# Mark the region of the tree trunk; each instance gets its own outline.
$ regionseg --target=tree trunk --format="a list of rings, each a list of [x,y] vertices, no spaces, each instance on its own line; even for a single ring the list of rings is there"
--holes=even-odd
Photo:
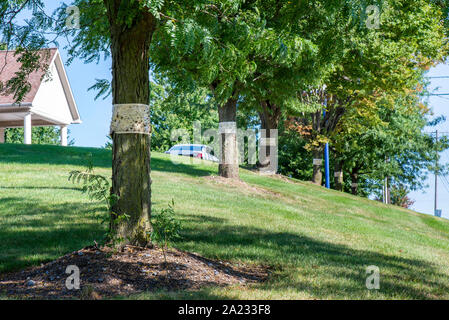
[[[351,175],[351,181],[352,183],[351,188],[353,196],[354,195],[358,195],[358,172],[356,170],[352,170]]]
[[[322,184],[322,175],[323,149],[319,147],[315,147],[313,151],[313,176],[312,181],[313,183],[321,186]]]
[[[220,154],[219,175],[226,178],[237,179],[239,178],[239,159],[237,141],[236,112],[237,114],[237,99],[231,98],[225,104],[218,108],[219,114],[219,120],[221,140],[220,146],[221,150]]]
[[[280,116],[280,109],[276,105],[272,104],[268,101],[262,101],[261,104],[262,110],[258,113],[261,121],[261,130],[265,130],[265,133],[261,135],[263,137],[267,139],[274,138],[271,134],[271,130],[277,130],[278,128]],[[264,146],[260,146],[260,154],[258,166],[259,170],[266,172],[270,170],[276,172],[270,172],[273,174],[277,174],[277,168],[273,170],[270,168],[271,162],[271,145],[266,145]]]
[[[334,175],[335,189],[339,191],[343,191],[343,182],[344,184],[343,177],[343,165],[342,161],[340,161],[336,160],[335,163],[334,171]]]
[[[120,245],[130,244],[144,246],[148,244],[148,234],[150,230],[151,200],[150,155],[150,148],[151,140],[149,135],[132,133],[113,134],[112,185],[111,193],[119,199],[112,205],[111,229],[114,239],[119,240]],[[118,15],[120,7],[120,1],[105,1],[110,24],[112,65],[112,86],[113,104],[149,104],[149,48],[152,36],[156,28],[156,19],[147,11],[141,11],[130,25],[119,23]]]

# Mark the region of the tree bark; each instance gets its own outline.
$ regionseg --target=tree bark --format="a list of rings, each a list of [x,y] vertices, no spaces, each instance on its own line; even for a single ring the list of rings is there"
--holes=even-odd
[[[315,147],[313,151],[313,157],[314,161],[313,166],[313,174],[312,181],[313,183],[321,186],[322,184],[322,169],[323,149],[319,147]]]
[[[269,139],[272,138],[271,134],[271,130],[277,130],[278,128],[281,113],[279,107],[274,104],[272,104],[268,101],[261,101],[261,111],[259,111],[259,115],[261,122],[261,129],[265,131],[265,138]],[[268,170],[271,164],[270,160],[271,154],[271,148],[268,144],[267,146],[261,146],[260,149],[261,156],[259,159],[258,167],[261,171]],[[273,172],[274,175],[277,172]]]
[[[342,161],[336,160],[335,162],[334,173],[334,177],[335,189],[339,191],[343,191],[343,182],[344,184],[343,177],[343,165]]]
[[[227,129],[225,133],[220,133],[221,137],[221,142],[220,146],[221,150],[220,154],[219,175],[224,178],[239,179],[239,160],[237,140],[236,124],[237,104],[237,99],[231,98],[223,105],[218,108],[219,114],[219,120],[220,126],[226,127],[227,123],[235,127]]]
[[[351,186],[351,190],[353,195],[358,195],[358,171],[353,169],[351,173],[351,181],[352,185]]]
[[[113,134],[112,185],[111,192],[118,199],[112,207],[110,229],[115,240],[119,240],[120,245],[130,244],[144,246],[148,244],[148,234],[150,230],[151,200],[150,155],[150,148],[151,140],[149,135],[128,133],[124,134]],[[156,20],[153,15],[146,11],[140,11],[130,25],[119,23],[118,15],[120,8],[120,1],[114,0],[104,0],[110,24],[112,64],[112,86],[113,104],[149,104],[149,48],[152,36],[156,28]]]

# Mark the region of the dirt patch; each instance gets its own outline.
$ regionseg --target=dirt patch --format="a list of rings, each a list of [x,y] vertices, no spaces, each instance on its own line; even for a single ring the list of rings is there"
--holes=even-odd
[[[254,186],[247,183],[241,180],[237,179],[229,179],[218,176],[207,176],[203,178],[215,184],[223,185],[228,186],[232,188],[239,189],[239,190],[248,194],[256,194],[260,195],[277,197],[281,196],[281,194],[270,190],[259,187]]]
[[[265,174],[261,173],[259,169],[251,168],[252,169],[248,169],[248,170],[257,175],[262,176],[269,177],[274,179],[278,179],[288,183],[292,183],[293,184],[298,182],[293,179],[281,174]]]
[[[244,285],[264,281],[268,276],[268,268],[236,265],[226,262],[209,260],[194,254],[171,249],[167,254],[167,265],[165,265],[162,251],[158,248],[150,249],[144,249],[127,246],[120,253],[108,248],[101,248],[90,247],[65,256],[46,264],[19,272],[0,275],[0,292],[11,298],[32,299],[99,299],[121,295],[126,296],[137,293],[162,289],[171,291],[184,290],[197,290],[204,287],[212,286]],[[65,273],[66,268],[71,265],[77,266],[80,271],[80,290],[67,290],[66,285],[66,280],[69,275]]]
[[[285,182],[293,184],[296,183],[295,181],[288,177],[280,174],[274,174],[276,175],[271,175],[270,177],[281,180]]]

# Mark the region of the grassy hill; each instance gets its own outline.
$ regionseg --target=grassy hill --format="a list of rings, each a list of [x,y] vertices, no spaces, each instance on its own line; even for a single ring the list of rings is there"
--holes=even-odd
[[[313,299],[318,298],[387,299],[426,299],[449,298],[449,221],[390,206],[315,186],[309,183],[274,177],[265,177],[245,170],[241,171],[242,183],[227,182],[212,176],[217,174],[217,165],[198,162],[190,165],[191,158],[180,158],[181,164],[173,164],[167,155],[152,153],[153,209],[163,208],[174,198],[177,212],[184,225],[183,240],[175,245],[180,249],[194,252],[210,258],[270,266],[274,270],[269,281],[249,287],[210,288],[194,293],[187,292],[169,293],[160,292],[143,294],[134,298],[186,298]],[[0,145],[0,272],[6,272],[45,262],[98,241],[104,233],[106,227],[100,223],[105,213],[102,205],[88,200],[79,187],[66,181],[70,170],[85,168],[87,155],[92,153],[97,174],[110,175],[110,151],[86,148],[64,148],[53,146]],[[366,290],[366,266],[379,266],[381,275],[380,291]]]

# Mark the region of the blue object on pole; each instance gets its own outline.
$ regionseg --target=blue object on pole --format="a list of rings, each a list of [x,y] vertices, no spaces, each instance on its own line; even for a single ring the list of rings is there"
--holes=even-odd
[[[330,189],[330,177],[329,158],[329,145],[330,144],[326,143],[324,152],[325,164],[325,185],[327,189]],[[325,119],[326,115],[326,110],[324,110],[323,112],[323,116]]]
[[[326,188],[329,189],[330,189],[330,177],[329,160],[329,144],[326,144],[325,147],[324,155],[325,159],[325,176]]]

